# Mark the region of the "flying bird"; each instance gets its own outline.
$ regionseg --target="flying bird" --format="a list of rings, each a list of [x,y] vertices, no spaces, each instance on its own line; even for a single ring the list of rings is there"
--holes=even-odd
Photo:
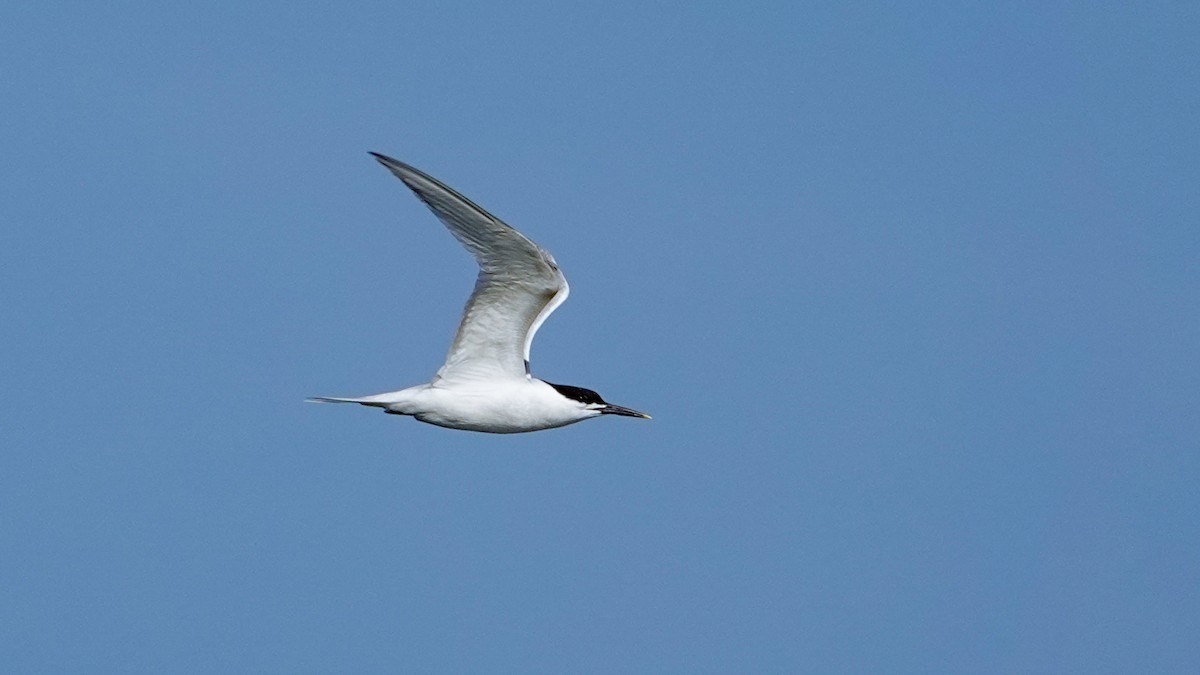
[[[355,403],[384,409],[386,413],[411,416],[420,421],[448,428],[495,433],[517,433],[555,428],[603,415],[618,415],[649,419],[647,414],[605,402],[597,392],[584,388],[550,383],[532,376],[529,364],[531,342],[540,326],[568,296],[569,286],[552,255],[513,228],[436,179],[411,166],[378,153],[370,153],[406,185],[435,214],[478,263],[480,270],[445,362],[430,382],[392,392],[354,398],[314,397],[309,402]]]

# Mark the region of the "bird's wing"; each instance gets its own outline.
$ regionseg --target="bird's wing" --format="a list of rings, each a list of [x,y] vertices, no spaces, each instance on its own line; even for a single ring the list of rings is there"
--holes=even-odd
[[[470,380],[506,377],[524,378],[528,376],[530,347],[535,333],[544,321],[568,297],[569,287],[552,256],[523,235],[441,182],[413,167],[383,155],[370,153],[409,187],[433,212],[478,262],[480,271],[445,363],[433,380]]]

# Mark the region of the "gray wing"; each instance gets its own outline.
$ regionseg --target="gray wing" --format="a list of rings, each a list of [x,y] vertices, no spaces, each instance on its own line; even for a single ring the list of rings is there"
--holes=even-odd
[[[433,212],[478,262],[480,271],[445,363],[433,379],[470,380],[502,377],[527,378],[530,347],[535,333],[545,320],[568,296],[569,287],[552,256],[523,235],[441,182],[415,168],[384,155],[370,153],[409,187]]]

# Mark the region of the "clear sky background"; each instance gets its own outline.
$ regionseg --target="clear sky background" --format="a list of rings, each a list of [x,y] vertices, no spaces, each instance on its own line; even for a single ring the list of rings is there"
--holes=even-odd
[[[13,2],[0,9],[0,227],[0,383],[0,668],[6,672],[1200,672],[1200,161],[1200,10],[1195,3],[741,3],[284,3]],[[440,364],[474,277],[473,261],[368,150],[391,154],[444,180],[554,252],[572,284],[571,299],[545,324],[533,349],[534,375],[590,388],[656,419],[604,418],[553,431],[504,437],[445,430],[355,407],[304,405],[305,396],[370,394],[425,382]]]

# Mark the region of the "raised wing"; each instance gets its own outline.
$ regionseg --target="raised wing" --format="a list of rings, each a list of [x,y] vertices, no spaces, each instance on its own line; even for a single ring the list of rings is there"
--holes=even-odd
[[[445,363],[433,380],[470,380],[503,377],[527,378],[530,348],[534,335],[543,322],[568,297],[569,287],[552,256],[523,235],[441,182],[415,168],[384,155],[370,153],[408,186],[433,212],[478,262],[480,271]]]

